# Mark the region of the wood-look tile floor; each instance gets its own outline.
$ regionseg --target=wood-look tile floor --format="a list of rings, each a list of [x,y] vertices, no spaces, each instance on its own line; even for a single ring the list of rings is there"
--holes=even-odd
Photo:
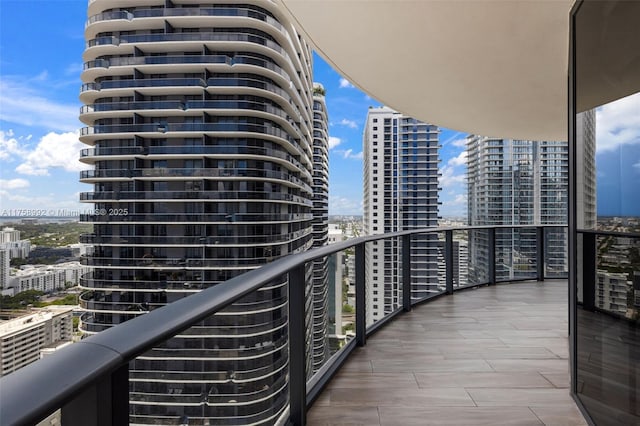
[[[400,316],[368,340],[365,347],[356,349],[339,373],[332,380],[308,413],[308,425],[456,425],[587,425],[569,394],[567,281],[546,281],[542,283],[529,282],[509,284],[464,291],[416,307],[411,313]]]

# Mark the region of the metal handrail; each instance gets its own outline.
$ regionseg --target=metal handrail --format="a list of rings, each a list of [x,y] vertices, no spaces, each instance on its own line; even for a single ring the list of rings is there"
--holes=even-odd
[[[0,425],[34,424],[75,399],[90,386],[110,375],[122,375],[122,369],[127,367],[129,361],[222,309],[284,274],[295,274],[307,263],[356,246],[356,257],[363,252],[364,243],[386,239],[421,234],[460,231],[522,228],[526,229],[557,228],[566,228],[566,225],[538,225],[511,225],[427,228],[360,237],[284,257],[188,297],[179,300],[94,335],[27,366],[0,379]],[[363,345],[365,337],[360,330],[358,339]],[[365,324],[355,325],[366,331]]]

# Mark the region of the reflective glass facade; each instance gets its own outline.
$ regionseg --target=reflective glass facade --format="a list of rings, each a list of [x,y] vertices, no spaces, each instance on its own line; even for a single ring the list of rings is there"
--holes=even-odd
[[[637,24],[640,13],[640,3],[623,1],[585,1],[577,3],[572,12],[572,25],[570,65],[570,149],[572,153],[570,197],[575,204],[570,213],[570,256],[574,259],[570,276],[570,312],[572,355],[572,393],[587,417],[596,425],[640,425],[640,188],[640,57],[640,30]],[[581,115],[592,107],[596,112],[588,123],[595,135],[595,143],[592,150],[587,149],[580,138],[582,131]],[[596,165],[595,180],[584,179],[584,166],[588,161]],[[594,200],[583,195],[592,186],[597,194]]]

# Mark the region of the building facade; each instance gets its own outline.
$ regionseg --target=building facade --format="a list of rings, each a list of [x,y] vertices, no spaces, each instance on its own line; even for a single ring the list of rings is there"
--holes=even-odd
[[[25,259],[28,257],[31,250],[31,242],[28,240],[20,240],[20,231],[10,227],[5,227],[0,232],[0,249],[4,249],[8,251],[10,259],[19,258]]]
[[[313,216],[313,247],[320,247],[328,244],[329,222],[328,224],[329,166],[328,144],[329,140],[328,117],[324,87],[318,83],[314,83],[313,90],[313,204],[312,212]],[[329,281],[328,272],[328,258],[318,259],[313,264],[312,298],[313,304],[311,322],[312,323],[313,371],[317,371],[329,357],[330,351],[328,344]]]
[[[364,234],[368,235],[437,226],[438,216],[438,167],[439,131],[436,126],[413,119],[386,107],[369,109],[363,137],[364,177]],[[395,309],[401,301],[401,242],[396,239],[367,244],[368,255],[365,270],[367,285],[367,323],[373,323]],[[412,270],[412,298],[420,298],[438,290],[437,235],[413,235],[411,244]]]
[[[73,333],[72,315],[73,307],[51,306],[33,313],[0,323],[0,376],[4,376],[41,358],[43,352],[48,353],[50,349],[58,347],[63,343],[72,341]]]
[[[470,226],[499,225],[567,224],[568,147],[566,142],[512,140],[470,135],[467,140],[468,184],[468,217]],[[536,229],[504,229],[495,231],[496,280],[506,280],[535,277]],[[488,278],[489,236],[485,230],[470,231],[469,242],[469,283],[486,282]],[[550,230],[545,234],[545,250],[548,258],[547,271],[562,273],[568,269],[566,230]]]
[[[94,269],[80,280],[87,291],[80,300],[86,312],[80,324],[83,333],[95,333],[229,279],[287,254],[308,250],[313,244],[314,129],[311,51],[272,1],[210,3],[187,0],[95,1],[89,2],[84,59],[81,120],[86,124],[79,139],[90,147],[81,153],[81,161],[95,168],[81,173],[81,181],[93,185],[93,191],[81,193],[81,201],[93,203],[96,214],[80,218],[95,225],[93,232],[80,241],[95,246],[81,261]],[[288,397],[287,280],[283,277],[137,359],[130,367],[130,424],[173,424],[186,418],[193,424],[273,424],[285,411]],[[308,267],[308,284],[314,272]]]
[[[8,288],[10,283],[9,279],[10,275],[10,255],[8,250],[4,249],[0,249],[0,289],[4,290]]]

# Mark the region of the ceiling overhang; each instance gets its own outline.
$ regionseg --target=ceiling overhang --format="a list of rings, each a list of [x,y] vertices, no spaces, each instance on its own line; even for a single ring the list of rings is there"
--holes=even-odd
[[[324,59],[353,84],[383,104],[424,121],[465,132],[518,139],[563,140],[567,139],[567,94],[569,18],[573,0],[540,1],[445,1],[279,0],[285,7],[296,26]]]

